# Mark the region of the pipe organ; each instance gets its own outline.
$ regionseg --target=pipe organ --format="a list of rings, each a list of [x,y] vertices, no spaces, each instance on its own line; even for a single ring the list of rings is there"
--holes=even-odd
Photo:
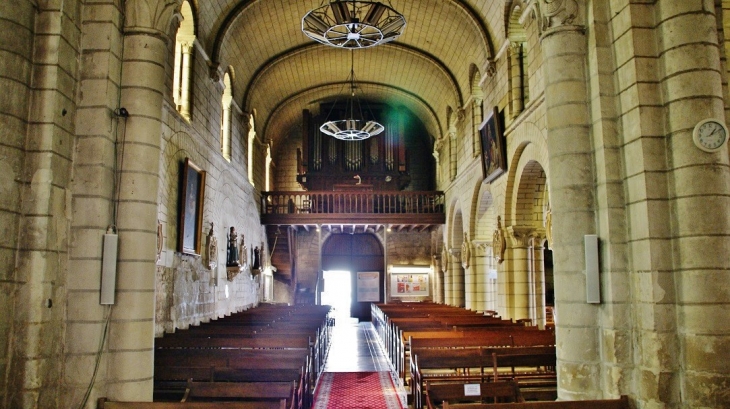
[[[318,129],[326,120],[323,115],[313,116],[309,110],[303,110],[303,137],[301,153],[298,157],[298,182],[307,190],[334,190],[343,185],[363,186],[375,190],[402,190],[411,182],[406,161],[405,122],[402,116],[395,115],[380,122],[385,126],[385,132],[365,140],[357,141],[344,141],[328,136]]]

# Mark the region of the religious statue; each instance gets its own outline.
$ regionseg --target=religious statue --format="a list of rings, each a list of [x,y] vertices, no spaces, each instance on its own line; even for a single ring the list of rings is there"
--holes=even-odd
[[[441,265],[441,271],[445,273],[448,271],[448,253],[445,243],[442,248]]]
[[[228,235],[227,258],[226,263],[227,267],[236,267],[240,265],[239,262],[237,240],[237,236],[234,226],[230,226],[230,231]]]
[[[551,210],[552,209],[548,208],[545,219],[545,227],[547,243],[547,247],[550,249],[554,248],[553,247],[552,226],[552,217]]]
[[[256,246],[253,251],[253,260],[252,269],[260,269],[260,251],[258,246]]]
[[[206,255],[208,268],[212,270],[217,266],[217,259],[218,255],[217,240],[214,234],[214,224],[215,223],[211,222],[211,227],[207,236],[207,246]]]
[[[469,267],[470,263],[470,245],[468,239],[467,233],[465,232],[464,231],[464,236],[462,244],[461,255],[461,259],[462,267],[465,269]]]
[[[247,252],[247,248],[245,244],[245,238],[244,234],[241,234],[240,237],[241,241],[240,242],[240,246],[238,254],[239,254],[240,260],[240,265],[244,267],[245,268],[247,267],[248,257]]]
[[[156,261],[154,262],[158,263],[160,260],[162,252],[163,246],[164,235],[163,234],[163,226],[162,222],[158,220],[157,233]]]
[[[504,253],[506,249],[506,242],[502,231],[501,220],[501,216],[497,216],[497,227],[494,232],[493,237],[493,253],[495,258],[498,263],[502,263],[504,259]]]

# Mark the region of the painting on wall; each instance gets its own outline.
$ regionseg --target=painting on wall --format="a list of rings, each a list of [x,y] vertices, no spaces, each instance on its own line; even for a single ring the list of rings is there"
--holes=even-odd
[[[482,166],[484,182],[488,183],[494,180],[507,170],[505,146],[505,143],[500,124],[498,107],[494,107],[479,128],[482,158]]]
[[[186,254],[201,255],[201,239],[204,195],[205,183],[205,173],[188,158],[186,158],[182,165],[181,178],[181,187],[178,238],[178,252]]]

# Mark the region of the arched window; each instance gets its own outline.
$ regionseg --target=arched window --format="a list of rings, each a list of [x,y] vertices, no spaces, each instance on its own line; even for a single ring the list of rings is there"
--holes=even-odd
[[[192,52],[195,40],[195,27],[193,11],[188,1],[183,1],[181,8],[182,21],[176,35],[174,75],[173,84],[173,99],[177,110],[186,120],[190,121],[190,93],[191,71],[191,60]]]
[[[254,120],[254,112],[249,117],[248,144],[247,142],[248,156],[248,166],[247,164],[249,181],[253,187],[254,185],[255,187],[253,171],[254,167],[253,159],[254,155],[254,144],[256,136]]]
[[[231,116],[232,94],[231,81],[229,72],[226,72],[223,79],[224,87],[222,98],[221,125],[221,133],[220,138],[221,152],[224,158],[230,162],[231,160]]]
[[[472,67],[471,84],[471,97],[472,103],[471,103],[472,137],[472,144],[473,156],[476,157],[480,155],[481,151],[481,143],[479,133],[479,127],[483,119],[483,108],[482,108],[484,96],[481,88],[479,84],[481,77],[480,71],[474,66]]]
[[[514,118],[522,112],[529,100],[528,61],[528,53],[525,28],[520,22],[520,18],[523,11],[522,7],[518,5],[512,9],[508,24],[508,35],[510,43],[509,56],[509,79],[510,85],[509,89],[510,95],[511,117]]]
[[[267,145],[265,164],[266,162],[265,183],[265,188],[268,192],[272,190],[271,181],[272,165],[271,148],[271,144]]]

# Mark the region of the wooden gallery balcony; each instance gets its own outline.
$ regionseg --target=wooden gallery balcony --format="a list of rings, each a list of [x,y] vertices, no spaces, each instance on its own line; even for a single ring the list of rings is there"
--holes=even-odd
[[[262,193],[262,208],[261,222],[265,225],[369,224],[437,225],[445,223],[443,192],[433,191],[272,191]]]

